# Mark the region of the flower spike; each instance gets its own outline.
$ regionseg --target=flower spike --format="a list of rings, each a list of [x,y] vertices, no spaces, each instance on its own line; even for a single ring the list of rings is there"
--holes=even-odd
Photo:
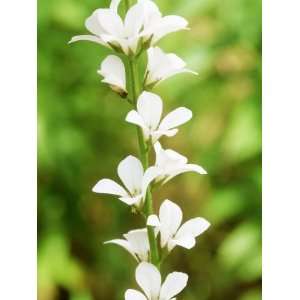
[[[125,300],[176,300],[176,296],[186,287],[189,275],[179,272],[171,272],[163,281],[158,268],[168,253],[177,245],[189,249],[195,246],[197,237],[209,228],[209,222],[203,218],[197,217],[189,220],[182,224],[183,214],[181,208],[170,200],[166,200],[161,204],[158,215],[153,213],[152,187],[155,183],[162,185],[179,174],[192,171],[201,174],[208,174],[201,166],[189,163],[186,157],[170,149],[163,149],[159,142],[160,138],[164,136],[171,137],[177,134],[179,126],[184,124],[192,118],[192,111],[184,107],[180,107],[163,116],[163,101],[159,96],[147,91],[164,80],[177,74],[184,73],[198,74],[187,68],[186,63],[179,57],[172,53],[166,53],[156,46],[157,42],[170,33],[188,29],[188,22],[182,17],[173,15],[163,16],[159,9],[153,0],[136,0],[134,5],[129,7],[130,1],[126,1],[125,6],[126,11],[123,19],[118,13],[121,0],[111,0],[110,7],[97,9],[85,20],[85,26],[89,34],[74,36],[69,43],[80,41],[90,41],[101,45],[115,51],[118,55],[109,55],[102,62],[97,72],[102,77],[101,81],[107,84],[111,89],[136,107],[127,113],[126,121],[139,126],[138,139],[140,150],[140,156],[143,162],[134,156],[129,155],[118,164],[117,171],[120,183],[107,178],[99,180],[92,189],[94,193],[115,195],[121,201],[132,207],[132,211],[136,211],[145,217],[145,228],[131,230],[118,239],[107,240],[104,244],[115,244],[126,250],[138,263],[135,273],[136,281],[141,290],[129,289],[124,293]],[[142,86],[139,74],[139,56],[147,51],[148,60]],[[155,152],[155,164],[149,167],[150,163],[152,145]],[[127,61],[127,71],[123,62],[124,57]],[[132,93],[128,99],[127,87]],[[130,76],[126,79],[126,70]]]

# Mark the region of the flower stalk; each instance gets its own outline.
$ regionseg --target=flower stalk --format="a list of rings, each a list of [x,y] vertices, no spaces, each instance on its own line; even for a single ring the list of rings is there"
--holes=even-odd
[[[139,158],[129,155],[120,162],[117,169],[117,173],[121,183],[107,178],[99,180],[93,188],[93,192],[100,194],[110,194],[115,196],[124,203],[130,206],[133,213],[138,213],[143,217],[144,227],[137,229],[131,230],[120,239],[114,239],[104,243],[117,245],[128,251],[138,263],[136,270],[136,281],[145,294],[133,289],[129,289],[124,293],[125,300],[173,300],[186,286],[188,279],[188,275],[180,272],[173,272],[169,274],[163,283],[160,271],[160,266],[165,259],[177,245],[189,250],[195,246],[197,237],[207,230],[210,225],[208,221],[203,218],[197,217],[182,223],[183,212],[177,204],[167,199],[162,202],[158,212],[154,212],[152,190],[157,187],[161,187],[175,176],[187,172],[193,172],[203,175],[207,172],[200,166],[189,162],[186,157],[171,149],[164,149],[159,140],[163,137],[172,137],[177,134],[179,126],[189,121],[192,117],[192,111],[185,107],[179,107],[163,116],[163,100],[157,95],[149,91],[156,85],[169,77],[182,73],[196,73],[187,68],[185,62],[174,53],[166,53],[156,46],[157,42],[167,34],[188,28],[188,22],[184,18],[172,15],[163,16],[153,0],[138,0],[132,6],[130,0],[124,0],[125,16],[123,20],[118,13],[119,5],[122,0],[112,0],[109,8],[95,10],[85,23],[86,27],[91,34],[75,36],[69,42],[88,41],[96,43],[115,51],[116,55],[110,55],[103,60],[97,73],[103,77],[102,82],[109,85],[112,90],[132,105],[133,109],[128,112],[125,121],[136,126],[139,149]],[[143,78],[139,73],[139,59],[144,53],[147,57],[147,66]],[[155,155],[155,162],[150,161],[151,149]],[[127,60],[127,76],[123,59]]]
[[[130,80],[131,86],[132,96],[134,104],[136,107],[137,100],[140,93],[140,80],[138,70],[138,58],[132,57],[128,57],[129,68],[130,72],[131,82]],[[137,126],[137,135],[140,153],[140,157],[145,171],[149,166],[149,155],[150,149],[149,145],[144,141],[143,134],[142,130]],[[153,264],[159,267],[160,263],[157,242],[155,235],[154,228],[150,226],[147,226],[148,237],[150,246],[150,259]],[[149,186],[146,193],[145,204],[145,212],[146,218],[153,214],[153,205],[152,192]],[[128,0],[125,2],[128,3]]]
[[[128,60],[129,68],[131,80],[131,87],[133,102],[136,107],[137,100],[140,93],[140,81],[138,69],[138,57],[130,56],[129,55]],[[150,259],[152,263],[158,267],[160,266],[158,248],[153,227],[147,226],[148,237],[150,246]],[[145,143],[142,130],[137,126],[137,135],[140,153],[142,163],[145,170],[149,167],[149,146]],[[146,212],[145,210],[146,218],[152,214],[153,214],[153,206],[152,193],[149,187],[146,194],[145,204]],[[127,12],[130,5],[130,0],[125,0],[125,6]]]

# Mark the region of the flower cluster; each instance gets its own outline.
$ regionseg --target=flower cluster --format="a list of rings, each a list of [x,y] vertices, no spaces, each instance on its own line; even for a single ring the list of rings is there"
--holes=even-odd
[[[103,60],[97,72],[103,77],[102,82],[108,84],[112,90],[133,105],[133,109],[126,115],[126,121],[136,126],[138,130],[138,138],[141,154],[139,158],[129,155],[118,164],[117,172],[120,182],[106,178],[99,180],[93,188],[93,192],[101,194],[110,194],[115,196],[124,203],[132,207],[132,211],[144,217],[145,223],[144,228],[132,230],[122,236],[125,238],[109,240],[104,244],[115,244],[123,248],[131,254],[138,264],[136,271],[136,281],[144,293],[129,288],[125,293],[125,300],[171,300],[185,288],[189,275],[179,272],[174,272],[168,275],[163,283],[161,282],[160,265],[169,253],[177,246],[189,249],[195,246],[197,237],[207,230],[210,225],[208,221],[200,217],[196,217],[182,223],[183,214],[181,208],[171,200],[163,200],[157,215],[153,212],[152,195],[152,190],[163,185],[177,175],[187,172],[193,172],[203,175],[207,173],[203,168],[196,164],[189,163],[186,157],[171,149],[164,149],[158,141],[164,137],[172,137],[177,134],[179,126],[184,124],[192,118],[192,111],[185,107],[179,107],[167,114],[163,115],[163,101],[159,96],[149,91],[157,84],[173,75],[186,72],[197,74],[186,67],[186,63],[174,53],[166,53],[156,46],[157,42],[167,34],[181,30],[188,29],[188,23],[184,18],[172,15],[163,17],[153,0],[139,0],[129,8],[129,0],[123,1],[127,12],[123,20],[118,13],[121,0],[112,0],[109,8],[101,8],[94,11],[91,16],[86,19],[85,26],[91,34],[75,36],[71,39],[71,43],[82,40],[95,42],[111,49],[115,54],[107,57]],[[144,52],[147,58],[147,66],[142,80],[137,74],[139,58]],[[152,150],[155,155],[154,163],[150,164],[150,154]],[[127,60],[128,71],[123,61]]]
[[[188,22],[184,18],[172,15],[163,17],[159,9],[152,0],[140,0],[128,10],[123,21],[118,12],[120,0],[113,0],[109,8],[101,8],[94,11],[91,16],[86,19],[85,26],[92,35],[81,35],[73,37],[70,42],[74,42],[82,40],[90,41],[101,44],[118,52],[121,52],[127,55],[134,55],[146,48],[154,46],[161,38],[172,32],[187,29]]]

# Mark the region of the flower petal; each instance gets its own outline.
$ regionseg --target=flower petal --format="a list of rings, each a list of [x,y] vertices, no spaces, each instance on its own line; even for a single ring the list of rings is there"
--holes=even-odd
[[[156,84],[160,81],[164,80],[176,74],[187,72],[192,73],[196,73],[186,68],[186,64],[181,58],[176,55],[172,53],[168,54],[164,52],[158,47],[154,47],[147,50],[148,60],[146,76],[146,85],[151,86]]]
[[[158,142],[154,146],[156,154],[156,159],[155,166],[156,166],[161,170],[162,174],[162,175],[169,176],[173,175],[173,173],[177,174],[178,170],[182,172],[182,169],[186,167],[187,159],[186,157],[180,154],[175,151],[170,149],[164,150]]]
[[[172,129],[170,130],[157,130],[152,132],[151,135],[151,139],[152,143],[156,143],[159,139],[160,137],[164,135],[168,137],[171,137],[177,134],[178,130],[179,129]]]
[[[152,47],[147,50],[147,58],[148,60],[147,65],[147,69],[151,72],[157,68],[159,67],[160,60],[163,60],[164,56],[164,52],[158,47]]]
[[[186,62],[176,55],[172,53],[168,53],[170,54],[165,54],[166,57],[165,62],[165,67],[162,69],[161,70],[160,76],[162,77],[162,80],[164,80],[177,74],[184,73],[191,73],[195,75],[197,75],[197,73],[191,70],[186,68]]]
[[[182,237],[190,234],[194,236],[195,237],[199,236],[201,234],[209,228],[210,224],[206,219],[199,217],[191,219],[190,220],[186,222],[181,226],[176,234],[175,239],[179,239],[182,238]]]
[[[149,215],[147,219],[147,226],[158,227],[160,226],[160,222],[158,216],[153,214],[154,215]]]
[[[155,157],[155,165],[157,166],[162,165],[160,164],[164,161],[164,157],[165,158],[163,154],[164,154],[164,151],[160,143],[158,142],[157,141],[154,145]]]
[[[128,289],[125,293],[125,300],[147,300],[147,298],[140,292],[136,290],[130,289]]]
[[[139,97],[137,101],[137,109],[138,113],[143,117],[144,122],[149,129],[155,130],[158,126],[162,113],[162,102],[161,98],[157,95],[156,94],[144,91]]]
[[[110,48],[102,39],[96,36],[92,35],[80,35],[72,37],[70,41],[68,42],[69,44],[72,43],[79,41],[89,41],[93,42],[106,46]]]
[[[123,196],[127,196],[128,194],[124,188],[114,181],[110,179],[103,179],[99,181],[98,182],[93,188],[92,191],[96,193],[110,194],[114,195]]]
[[[103,76],[106,76],[107,74],[111,74],[120,79],[123,83],[124,86],[125,84],[126,79],[125,74],[125,67],[122,60],[117,56],[115,55],[109,55],[102,61],[100,69],[100,72],[104,74]]]
[[[186,65],[185,61],[175,54],[173,53],[167,53],[169,54],[165,54],[169,62],[170,68],[171,66],[173,70],[180,70],[185,68],[186,66]]]
[[[170,251],[175,247],[173,246],[178,245],[187,249],[190,249],[194,247],[196,243],[195,237],[191,234],[185,234],[187,235],[182,235],[182,236],[178,238],[176,236],[168,245],[168,250]]]
[[[123,51],[127,56],[129,52],[128,41],[128,40],[122,37],[121,38],[115,35],[109,34],[101,34],[100,36],[103,41],[111,47],[109,48],[117,49],[117,51]]]
[[[110,9],[98,9],[97,12],[97,17],[100,25],[103,29],[105,34],[106,33],[120,38],[124,37],[124,29],[123,22],[120,16],[114,10]]]
[[[186,166],[186,170],[189,171],[193,171],[202,175],[206,175],[207,173],[207,171],[202,167],[198,165],[194,164],[187,164]]]
[[[106,32],[105,31],[101,25],[98,17],[99,11],[104,10],[102,9],[97,9],[87,18],[85,22],[85,26],[87,29],[89,31],[95,35],[97,36],[101,36],[99,35]],[[105,11],[107,10],[106,8]]]
[[[131,197],[132,196],[119,197],[119,200],[125,203],[126,204],[131,206],[132,205],[139,206],[141,202],[142,198],[142,196],[141,195],[137,195],[139,196]]]
[[[120,246],[130,253],[134,258],[137,262],[138,260],[138,259],[136,255],[135,256],[135,252],[130,244],[127,240],[119,239],[112,239],[114,240],[110,240],[103,243],[106,244],[115,244]]]
[[[183,165],[182,167],[175,170],[171,173],[170,174],[171,177],[178,176],[176,175],[182,174],[188,172],[195,172],[201,175],[206,175],[207,173],[201,166],[194,164],[185,164],[187,165]]]
[[[161,225],[160,227],[161,241],[161,247],[164,247],[168,241],[170,239],[174,236],[177,231],[181,223],[182,219],[182,211],[180,207],[178,205],[171,201],[167,199],[161,205],[159,211],[159,217]]]
[[[206,175],[207,173],[201,166],[194,164],[186,164],[181,167],[172,169],[173,170],[169,170],[168,175],[163,182],[163,184],[164,184],[170,180],[178,175],[188,172],[195,172],[201,175]]]
[[[116,12],[118,11],[118,7],[121,0],[112,0],[110,5],[110,9],[111,9]]]
[[[141,262],[136,269],[136,280],[138,284],[144,292],[148,298],[149,299],[158,299],[160,290],[161,282],[161,276],[159,271],[155,266],[151,264],[146,262]]]
[[[144,27],[142,34],[147,36],[153,34],[153,29],[156,25],[161,19],[161,14],[158,7],[153,0],[138,0],[138,3],[142,5],[143,9]]]
[[[146,85],[150,85],[155,83],[162,79],[161,73],[164,72],[167,58],[164,52],[158,47],[152,47],[147,50],[147,59],[148,57],[147,70]]]
[[[176,127],[185,123],[191,119],[192,117],[192,111],[184,107],[180,107],[167,114],[160,123],[159,130],[168,130]]]
[[[188,275],[184,273],[178,272],[173,272],[168,275],[161,288],[160,297],[161,300],[168,300],[180,293],[186,286],[187,284],[188,279]]]
[[[198,73],[186,68],[182,68],[184,69],[172,70],[168,71],[170,72],[164,74],[164,76],[162,76],[162,80],[161,81],[169,78],[178,74],[185,73],[189,73],[194,75],[198,75]]]
[[[170,137],[172,137],[176,135],[178,131],[178,129],[170,129],[172,130],[160,131],[156,131],[159,132],[164,135]]]
[[[164,150],[165,153],[169,159],[169,160],[176,161],[177,163],[182,165],[187,164],[188,160],[184,155],[180,154],[177,152],[171,149],[168,149]]]
[[[143,196],[145,195],[148,187],[151,182],[158,176],[159,176],[160,173],[157,167],[151,166],[145,172],[143,177],[142,186],[142,192]]]
[[[127,240],[132,248],[133,252],[137,254],[140,259],[140,260],[147,261],[148,259],[148,254],[150,250],[150,247],[148,237],[147,229],[145,228],[143,229],[138,229],[129,231],[126,235],[125,233],[124,236]]]
[[[132,195],[133,196],[138,194],[141,193],[142,188],[143,172],[143,167],[140,161],[140,160],[135,157],[130,155],[120,162],[118,166],[118,174],[123,183]]]
[[[126,77],[125,68],[123,63],[121,59],[117,56],[113,55],[109,55],[109,56],[105,58],[101,64],[100,68],[97,72],[105,78],[102,81],[118,87],[123,91],[127,93],[126,88]]]
[[[159,24],[155,30],[152,44],[156,43],[159,40],[166,35],[170,33],[185,29],[187,28],[188,24],[188,22],[183,17],[172,15],[168,16],[166,16],[161,19],[159,23]]]
[[[143,23],[143,8],[141,4],[139,3],[134,4],[136,5],[131,6],[131,7],[128,11],[125,17],[124,23],[126,36],[128,37],[132,37],[138,35],[139,32],[142,27]]]
[[[143,129],[148,131],[148,129],[144,122],[144,121],[140,114],[138,114],[138,112],[134,110],[131,110],[127,115],[125,120],[130,123],[140,126]]]

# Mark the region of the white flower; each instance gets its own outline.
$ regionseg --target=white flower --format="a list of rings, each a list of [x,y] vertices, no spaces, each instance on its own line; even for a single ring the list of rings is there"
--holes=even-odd
[[[127,122],[135,124],[139,126],[143,129],[143,133],[146,141],[147,140],[151,139],[152,143],[154,143],[163,135],[169,136],[173,136],[177,133],[178,129],[176,127],[185,123],[190,120],[192,116],[192,112],[188,109],[184,107],[180,107],[168,114],[161,120],[162,114],[163,106],[161,98],[157,95],[149,92],[144,91],[139,97],[137,101],[137,111],[133,110],[128,113],[126,117]]]
[[[95,42],[105,46],[122,52],[128,55],[137,53],[140,50],[139,47],[140,42],[146,46],[153,45],[163,37],[169,33],[188,28],[187,27],[187,22],[184,18],[177,16],[168,16],[162,17],[158,7],[150,0],[140,0],[127,11],[124,22],[118,14],[118,8],[120,0],[113,0],[109,9],[96,9],[91,16],[86,19],[85,25],[88,31],[92,33],[91,35],[83,35],[75,36],[71,39],[70,43],[82,40]]]
[[[200,166],[195,164],[189,164],[186,157],[170,149],[163,149],[158,141],[154,145],[156,156],[155,166],[157,169],[158,176],[156,176],[156,181],[160,181],[163,184],[167,182],[174,177],[180,174],[187,172],[195,172],[199,174],[204,175],[208,173]]]
[[[106,58],[105,58],[101,64],[100,68],[97,72],[97,73],[105,78],[101,81],[108,84],[112,89],[114,91],[121,95],[121,97],[126,97],[128,93],[126,89],[126,74],[124,65],[121,59],[118,57],[114,55],[110,55]]]
[[[143,23],[143,10],[140,4],[133,5],[128,11],[123,22],[117,11],[118,7],[120,1],[112,1],[109,9],[98,9],[93,12],[91,16],[86,19],[85,25],[88,31],[92,32],[92,35],[82,35],[76,36],[71,39],[70,43],[82,40],[95,42],[124,53],[128,55],[136,52]]]
[[[149,259],[150,246],[149,243],[147,229],[145,228],[143,229],[138,229],[129,231],[128,233],[123,235],[125,239],[115,239],[105,242],[105,244],[110,244],[108,243],[116,244],[122,247],[130,253],[138,262],[143,261],[148,261]]]
[[[152,180],[157,176],[157,170],[153,167],[148,168],[144,173],[143,167],[140,161],[135,157],[130,155],[120,162],[117,169],[118,175],[122,182],[125,188],[120,185],[114,181],[110,179],[103,179],[98,182],[93,188],[93,192],[98,193],[117,195],[121,201],[129,205],[133,205],[139,208],[143,203],[147,189]]]
[[[181,225],[182,219],[182,212],[181,208],[170,200],[165,200],[161,205],[159,211],[159,218],[155,215],[148,216],[147,225],[156,227],[156,228],[160,233],[160,242],[162,248],[167,247],[168,251],[170,251],[177,245],[181,246],[185,248],[190,249],[195,246],[196,242],[195,238],[207,230],[210,225],[208,221],[203,218],[197,217],[190,220]]]
[[[163,284],[161,284],[161,276],[159,270],[155,266],[151,264],[146,262],[142,262],[137,266],[135,276],[136,280],[141,289],[143,290],[144,294],[136,290],[128,289],[125,293],[125,300],[176,300],[173,297],[180,293],[185,287],[187,283],[188,279],[188,275],[184,273],[178,272],[173,272],[168,275],[165,280]]]
[[[167,54],[157,47],[147,49],[148,63],[145,78],[145,87],[152,87],[162,81],[174,75],[181,73],[191,73],[197,75],[197,73],[187,68],[186,67],[186,63],[180,58],[176,55],[172,53]]]
[[[158,42],[162,38],[167,34],[181,30],[187,29],[188,23],[185,19],[179,16],[171,15],[163,17],[157,6],[154,1],[148,0],[139,0],[138,3],[142,4],[143,10],[143,29],[141,33],[143,40],[152,46]]]

